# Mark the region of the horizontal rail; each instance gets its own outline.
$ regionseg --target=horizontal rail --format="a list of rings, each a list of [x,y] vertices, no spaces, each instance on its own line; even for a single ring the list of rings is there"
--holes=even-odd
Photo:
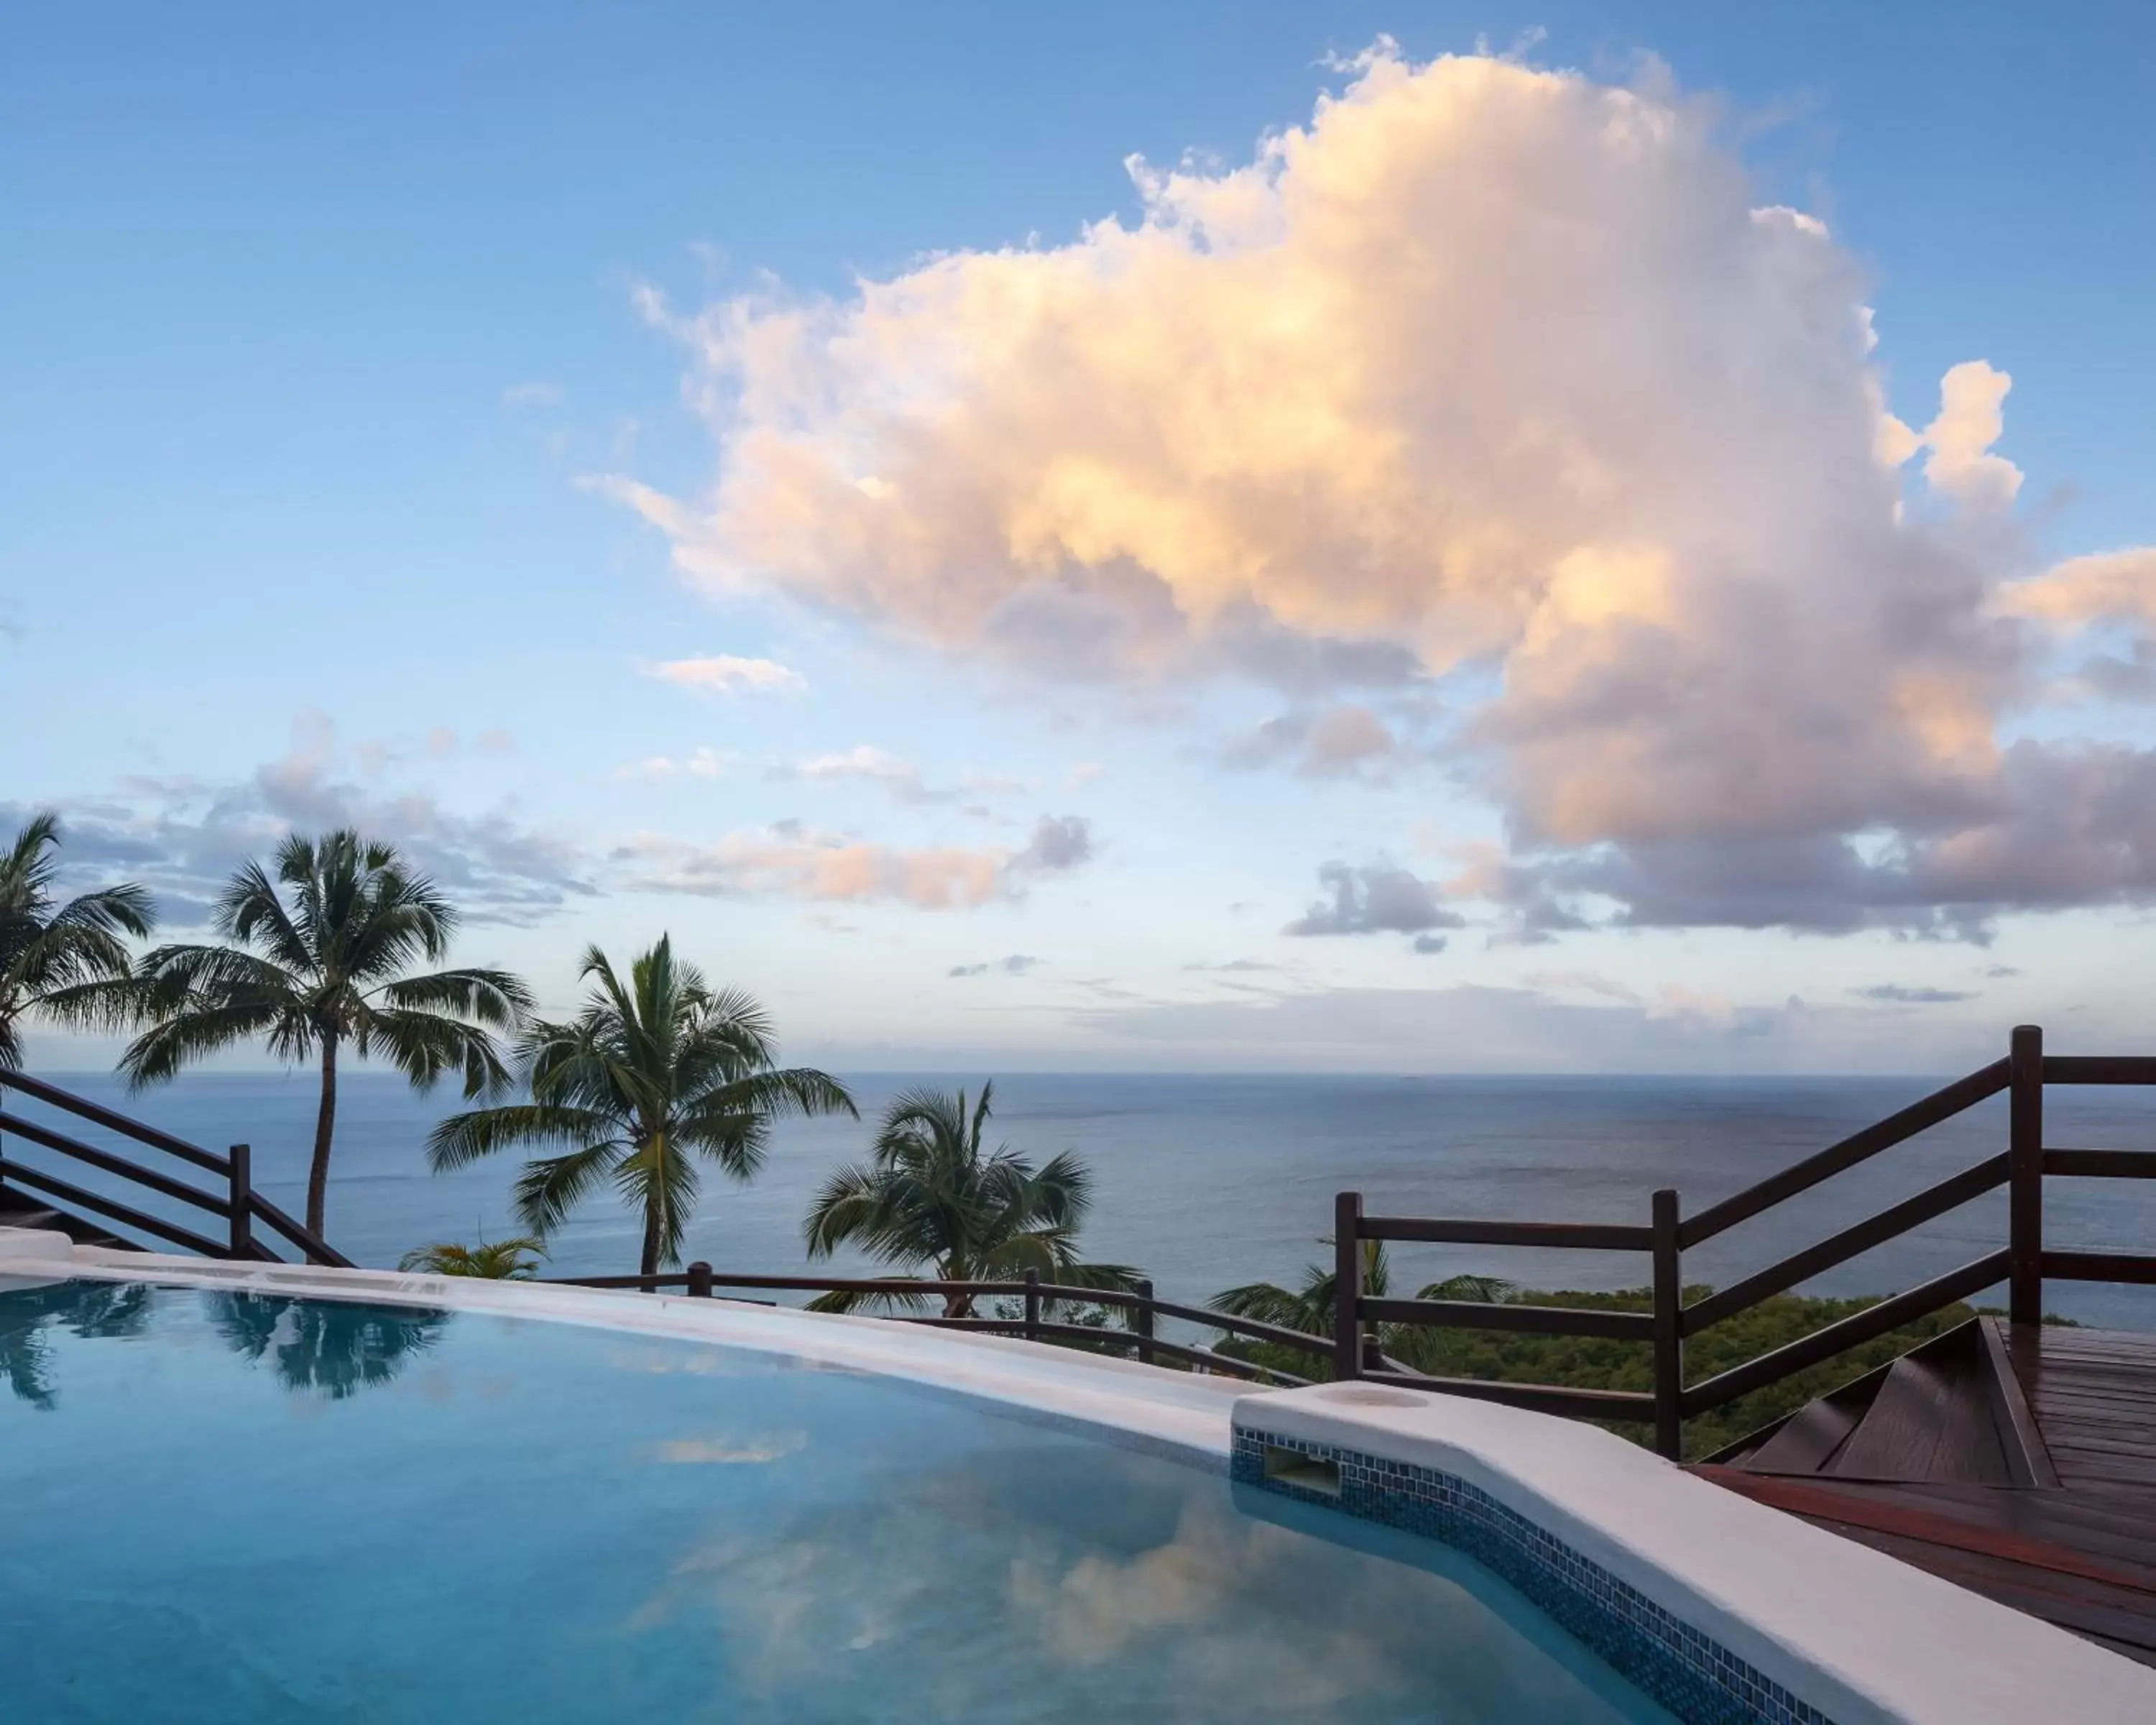
[[[2003,1059],[1956,1081],[1818,1153],[1692,1215],[1680,1224],[1679,1244],[1687,1250],[2006,1089],[2009,1064]]]
[[[1333,1339],[1260,1321],[1173,1301],[1151,1298],[1132,1291],[1019,1281],[956,1281],[884,1277],[855,1278],[783,1275],[746,1275],[713,1271],[711,1279],[712,1286],[814,1292],[846,1292],[874,1296],[966,1296],[973,1297],[1022,1297],[1031,1292],[1043,1299],[1137,1309],[1265,1343],[1328,1356]],[[653,1291],[688,1284],[685,1272],[669,1275],[540,1278],[550,1285]],[[993,1325],[1002,1319],[952,1320]],[[1156,1338],[1162,1348],[1177,1345]]]
[[[2042,1061],[2044,1081],[2048,1084],[2076,1085],[2156,1086],[2156,1057],[2136,1056],[2068,1056],[2045,1055]]]
[[[2047,1148],[2043,1154],[2043,1173],[2048,1176],[2107,1178],[2156,1178],[2156,1153],[2115,1149]]]
[[[1749,1393],[1827,1360],[1967,1297],[2005,1277],[2009,1253],[2002,1248],[1898,1296],[1883,1301],[1686,1390],[1681,1409],[1687,1419],[1712,1410]]]
[[[1779,1293],[2005,1184],[2010,1177],[2010,1158],[2004,1153],[1940,1183],[1683,1309],[1681,1327],[1683,1335],[1692,1335],[1745,1311]]]
[[[2156,1255],[2117,1253],[2056,1251],[2046,1250],[2041,1255],[2041,1275],[2047,1279],[2146,1285],[2156,1283]]]
[[[1358,1233],[1362,1239],[1447,1244],[1531,1246],[1582,1250],[1652,1250],[1652,1230],[1639,1225],[1392,1217],[1363,1217]]]
[[[228,1209],[228,1197],[223,1194],[212,1194],[17,1116],[0,1111],[0,1134],[11,1134],[198,1208],[223,1214]],[[21,1165],[10,1160],[3,1164],[11,1172]]]
[[[80,1096],[14,1070],[0,1075],[0,1091],[13,1089],[127,1137],[180,1158],[206,1171],[229,1175],[229,1159],[113,1111]]]
[[[155,1235],[207,1257],[219,1258],[229,1255],[225,1245],[190,1230],[100,1195],[68,1182],[11,1161],[6,1165],[8,1183],[31,1188]]]
[[[1655,1320],[1652,1313],[1499,1302],[1442,1300],[1405,1300],[1365,1297],[1358,1303],[1358,1315],[1370,1321],[1424,1326],[1595,1337],[1646,1342],[1653,1340]]]
[[[1528,1410],[1568,1417],[1649,1423],[1654,1419],[1654,1397],[1648,1393],[1587,1389],[1477,1378],[1424,1376],[1410,1372],[1367,1371],[1362,1374],[1361,1382],[1496,1402]]]
[[[307,1262],[336,1268],[354,1268],[358,1266],[320,1237],[311,1233],[284,1210],[259,1194],[250,1191],[249,1200],[252,1214],[275,1231],[295,1248],[303,1253]]]

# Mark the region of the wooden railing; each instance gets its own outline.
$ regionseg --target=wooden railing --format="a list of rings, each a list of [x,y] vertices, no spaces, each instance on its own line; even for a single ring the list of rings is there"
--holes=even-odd
[[[848,1294],[894,1301],[950,1297],[1017,1299],[1024,1303],[1018,1317],[946,1316],[897,1310],[870,1314],[929,1326],[1129,1351],[1142,1363],[1174,1362],[1206,1372],[1295,1387],[1311,1379],[1166,1337],[1158,1332],[1160,1318],[1176,1320],[1324,1359],[1334,1350],[1332,1338],[1156,1297],[1151,1281],[1140,1281],[1129,1291],[1046,1282],[1031,1271],[1020,1279],[952,1281],[719,1273],[701,1260],[680,1271],[659,1274],[547,1279],[558,1285],[654,1291],[680,1288],[690,1297],[733,1297],[720,1289]],[[1057,1303],[1116,1308],[1128,1313],[1128,1328],[1057,1322],[1050,1313]]]
[[[285,1261],[256,1230],[259,1224],[311,1263],[350,1269],[352,1262],[253,1189],[250,1146],[237,1143],[223,1154],[205,1149],[18,1071],[0,1071],[0,1185],[66,1205],[69,1209],[208,1257],[268,1262]],[[204,1213],[222,1224],[217,1234],[206,1234],[85,1187],[6,1153],[12,1137]],[[5,1106],[11,1091],[214,1177],[208,1189],[141,1162],[96,1147]]]
[[[2009,1055],[1803,1161],[1686,1218],[1676,1190],[1654,1192],[1645,1226],[1366,1216],[1359,1193],[1341,1193],[1336,1204],[1337,1285],[1333,1375],[1439,1389],[1556,1414],[1653,1425],[1659,1452],[1681,1460],[1684,1423],[2005,1281],[2011,1322],[2040,1323],[2046,1279],[2156,1284],[2156,1255],[2047,1250],[2042,1235],[2045,1177],[2156,1178],[2156,1152],[2046,1148],[2043,1098],[2046,1085],[2156,1086],[2156,1058],[2045,1056],[2041,1029],[2025,1025],[2012,1032]],[[1682,1253],[2004,1091],[2009,1094],[2007,1146],[2002,1152],[1690,1305],[1683,1302]],[[1684,1340],[2004,1185],[2010,1190],[2007,1244],[1933,1279],[1697,1384],[1684,1384]],[[1640,1312],[1471,1301],[1372,1299],[1362,1287],[1362,1241],[1393,1240],[1640,1252],[1651,1260],[1651,1310]],[[1377,1364],[1366,1326],[1384,1322],[1625,1339],[1653,1345],[1653,1390],[1620,1391],[1427,1376]]]

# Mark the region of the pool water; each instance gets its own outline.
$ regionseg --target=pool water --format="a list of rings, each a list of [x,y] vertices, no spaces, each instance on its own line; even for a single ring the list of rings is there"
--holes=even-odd
[[[0,1712],[11,1721],[317,1722],[870,1721],[1635,1721],[1666,1717],[1478,1565],[1433,1543],[1230,1485],[1223,1476],[934,1390],[757,1353],[542,1322],[126,1284],[72,1282],[0,1291]]]

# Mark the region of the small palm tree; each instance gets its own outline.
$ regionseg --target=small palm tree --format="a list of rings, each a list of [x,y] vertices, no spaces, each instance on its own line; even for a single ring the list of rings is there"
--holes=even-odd
[[[134,1088],[170,1079],[196,1060],[259,1038],[286,1062],[319,1060],[321,1084],[305,1210],[308,1230],[321,1235],[336,1115],[340,1052],[346,1046],[362,1060],[381,1053],[424,1091],[446,1073],[460,1070],[467,1098],[506,1089],[511,1076],[490,1032],[517,1029],[530,1014],[531,994],[518,978],[501,970],[459,968],[408,975],[413,963],[444,958],[459,916],[431,881],[410,871],[394,847],[341,829],[316,841],[294,835],[278,849],[275,882],[254,861],[234,875],[213,911],[213,929],[231,944],[163,946],[141,963],[138,1010],[154,1023],[125,1051],[121,1065]]]
[[[82,1028],[124,1021],[132,964],[123,936],[146,937],[156,919],[150,896],[141,886],[124,883],[59,902],[54,893],[59,837],[56,816],[48,811],[32,817],[0,856],[0,1070],[20,1067],[22,1053],[20,1023],[33,1014],[63,1025]]]
[[[530,1162],[514,1188],[519,1218],[532,1235],[549,1235],[597,1184],[607,1179],[644,1218],[639,1273],[649,1276],[675,1261],[701,1186],[697,1158],[709,1158],[738,1182],[751,1179],[763,1163],[773,1122],[785,1115],[858,1114],[844,1086],[819,1070],[775,1067],[776,1040],[767,1016],[753,998],[737,990],[712,990],[696,968],[676,960],[667,937],[634,961],[626,985],[597,947],[587,950],[580,975],[594,983],[578,1018],[567,1024],[534,1023],[525,1034],[518,1051],[531,1101],[468,1111],[442,1121],[427,1141],[431,1167],[452,1169],[513,1145],[567,1146],[563,1154]]]
[[[1140,1276],[1128,1266],[1082,1261],[1076,1239],[1091,1203],[1091,1173],[1073,1153],[1063,1151],[1039,1168],[1005,1145],[984,1153],[983,1129],[991,1111],[992,1084],[985,1083],[969,1117],[965,1092],[913,1087],[899,1094],[885,1116],[867,1163],[842,1168],[825,1183],[803,1224],[808,1256],[826,1259],[843,1245],[856,1245],[882,1264],[915,1271],[927,1268],[937,1281],[1011,1280],[1032,1269],[1050,1281],[1093,1288],[1132,1290]],[[846,1311],[861,1303],[861,1296],[839,1291],[813,1302],[817,1310]],[[962,1292],[944,1296],[945,1317],[973,1316],[973,1296]],[[902,1296],[891,1303],[920,1304]]]
[[[1331,1334],[1335,1326],[1337,1273],[1331,1266],[1311,1265],[1296,1291],[1264,1281],[1229,1289],[1214,1296],[1207,1305],[1224,1313],[1320,1336]],[[1499,1304],[1512,1295],[1513,1285],[1499,1278],[1471,1273],[1459,1275],[1422,1287],[1416,1298]],[[1384,1298],[1389,1291],[1390,1266],[1381,1240],[1362,1242],[1363,1292],[1371,1298]]]
[[[501,1280],[533,1280],[536,1277],[537,1260],[547,1256],[542,1240],[534,1236],[520,1235],[494,1242],[481,1241],[476,1247],[453,1242],[436,1242],[404,1254],[398,1263],[400,1271],[450,1276]]]

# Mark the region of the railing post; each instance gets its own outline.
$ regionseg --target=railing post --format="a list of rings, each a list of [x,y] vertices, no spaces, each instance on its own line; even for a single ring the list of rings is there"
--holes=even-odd
[[[229,1227],[229,1256],[234,1260],[248,1260],[253,1258],[251,1161],[251,1148],[247,1143],[233,1144],[228,1150],[229,1173],[228,1212]]]
[[[711,1298],[713,1291],[713,1268],[707,1260],[696,1260],[687,1266],[686,1293],[689,1297]]]
[[[1363,1199],[1359,1192],[1341,1192],[1336,1197],[1334,1235],[1336,1245],[1334,1374],[1337,1379],[1353,1379],[1363,1373],[1360,1330],[1362,1287],[1361,1225]]]
[[[1655,1425],[1656,1453],[1675,1462],[1683,1461],[1682,1394],[1683,1389],[1681,1319],[1682,1287],[1679,1229],[1681,1198],[1676,1189],[1658,1189],[1652,1194]]]
[[[2009,1243],[2010,1318],[2014,1324],[2040,1325],[2042,1314],[2043,1104],[2044,1096],[2042,1033],[2040,1026],[2023,1025],[2012,1029],[2010,1048],[2010,1240]]]
[[[1154,1286],[1151,1279],[1140,1279],[1135,1286],[1138,1302],[1133,1308],[1133,1323],[1137,1337],[1137,1357],[1140,1363],[1149,1364],[1155,1363],[1156,1356],[1152,1344],[1155,1335]]]
[[[1040,1321],[1040,1271],[1029,1268],[1023,1276],[1026,1285],[1024,1295],[1024,1335],[1027,1339],[1037,1339]]]

